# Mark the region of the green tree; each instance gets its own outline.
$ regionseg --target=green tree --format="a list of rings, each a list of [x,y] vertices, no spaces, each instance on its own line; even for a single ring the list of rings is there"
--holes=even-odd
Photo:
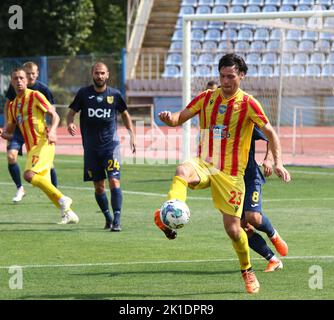
[[[13,1],[3,0],[0,5],[1,32],[3,40],[0,49],[1,56],[19,56],[54,55],[73,55],[77,53],[91,33],[94,22],[95,14],[93,4],[91,0],[39,0],[38,2],[34,0],[18,0],[14,3],[21,6],[23,10],[23,30],[12,30],[8,27],[7,22],[11,16],[8,12],[9,7],[14,4]]]
[[[86,53],[117,53],[125,46],[126,30],[125,6],[123,1],[94,0],[94,8],[97,18],[93,26],[93,30],[81,52]]]

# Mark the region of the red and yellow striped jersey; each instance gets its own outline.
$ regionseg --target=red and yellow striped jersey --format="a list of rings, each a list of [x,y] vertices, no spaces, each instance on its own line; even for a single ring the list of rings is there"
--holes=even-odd
[[[23,95],[19,97],[17,96],[14,100],[10,102],[8,109],[8,123],[15,123],[19,128],[23,136],[26,146],[28,152],[33,146],[38,144],[41,139],[46,139],[46,132],[47,128],[45,120],[45,114],[52,106],[43,94],[38,91],[35,91],[30,89],[26,89]]]
[[[240,89],[229,99],[224,98],[220,88],[213,91],[211,90],[204,91],[194,99],[190,103],[186,108],[194,114],[199,114],[201,134],[198,152],[199,157],[221,171],[232,176],[243,175],[247,165],[250,146],[253,129],[255,124],[260,128],[267,124],[268,120],[263,111],[261,104],[251,96]]]

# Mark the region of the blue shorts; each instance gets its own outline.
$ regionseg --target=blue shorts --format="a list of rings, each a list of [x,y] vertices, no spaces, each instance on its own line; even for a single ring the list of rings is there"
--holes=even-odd
[[[262,211],[262,184],[260,183],[255,183],[250,185],[246,186],[246,189],[244,201],[243,213],[246,211],[257,212],[261,213]]]
[[[16,127],[13,136],[14,137],[10,140],[9,141],[7,145],[7,151],[12,150],[17,150],[19,151],[19,155],[22,155],[22,147],[25,142],[24,143],[24,139],[20,130],[18,127]]]
[[[84,155],[84,181],[92,181],[97,182],[106,179],[106,177],[110,178],[114,178],[120,180],[120,171],[121,167],[120,162],[120,146],[119,144],[114,147],[109,149],[105,149],[97,151],[95,150],[93,151],[85,150]]]

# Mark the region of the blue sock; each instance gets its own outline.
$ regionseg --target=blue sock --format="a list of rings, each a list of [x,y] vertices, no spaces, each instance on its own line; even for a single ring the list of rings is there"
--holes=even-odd
[[[274,253],[268,246],[265,241],[260,234],[256,233],[254,233],[249,237],[248,241],[249,243],[249,247],[255,251],[257,253],[269,261],[274,255]]]
[[[55,168],[51,168],[50,173],[51,177],[51,181],[54,186],[57,187],[58,185],[57,175],[56,172]]]
[[[101,210],[105,217],[106,221],[112,223],[112,218],[109,209],[108,199],[106,193],[104,192],[103,194],[99,194],[95,193],[95,198]]]
[[[262,217],[262,223],[259,227],[255,228],[260,231],[265,232],[269,238],[273,236],[275,232],[275,231],[268,217],[263,213],[261,213]]]
[[[10,174],[12,178],[12,179],[16,185],[17,188],[20,188],[22,185],[20,171],[20,169],[17,163],[13,164],[8,164],[8,169]]]
[[[111,190],[111,202],[113,210],[114,216],[114,225],[120,225],[121,212],[122,204],[122,192],[120,188],[115,188]]]

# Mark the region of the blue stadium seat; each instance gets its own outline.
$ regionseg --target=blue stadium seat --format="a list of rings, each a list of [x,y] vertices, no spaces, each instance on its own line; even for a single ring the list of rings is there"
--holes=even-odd
[[[219,42],[221,38],[221,34],[220,30],[216,29],[208,29],[206,32],[204,40],[211,40]]]
[[[311,65],[307,65],[306,68],[306,76],[319,77],[321,76],[321,67],[319,65],[313,64]]]
[[[262,8],[262,12],[277,12],[278,10],[276,6],[270,5],[266,5]]]
[[[166,59],[165,63],[166,67],[168,65],[181,65],[182,63],[182,55],[179,53],[171,53],[167,55],[167,59]]]
[[[219,60],[220,60],[223,54],[224,54],[226,53],[221,54],[223,53],[219,53],[215,55],[213,63],[214,65],[218,65],[219,64]]]
[[[255,51],[259,51],[267,49],[266,48],[266,43],[264,41],[260,41],[256,40],[256,41],[251,42],[251,46],[250,48]]]
[[[311,54],[310,59],[310,64],[323,64],[326,60],[325,54],[320,52],[315,52]]]
[[[264,2],[264,0],[248,0],[248,5],[252,5],[263,6]]]
[[[177,29],[183,28],[182,27],[182,18],[179,17],[177,20],[175,27]]]
[[[198,51],[202,50],[202,45],[200,41],[192,40],[191,43],[191,47],[192,51]]]
[[[249,53],[246,58],[246,63],[249,65],[259,65],[261,62],[261,55],[258,53]]]
[[[265,53],[263,54],[261,63],[264,64],[273,64],[273,65],[278,63],[278,58],[276,53],[269,52],[271,53]]]
[[[225,40],[236,41],[237,37],[237,31],[234,29],[225,29],[222,34],[222,36],[221,40]]]
[[[179,16],[181,16],[191,14],[195,14],[195,8],[192,6],[182,6],[180,10]]]
[[[199,65],[195,67],[195,71],[194,76],[197,77],[211,77],[211,67],[207,65]]]
[[[298,7],[297,5],[296,11],[308,11],[312,10],[312,7],[308,5],[299,5]]]
[[[215,1],[214,5],[216,6],[220,5],[229,6],[230,4],[230,0],[215,0]]]
[[[216,64],[214,65],[212,65],[211,70],[211,77],[215,78],[218,77],[219,77],[218,65]]]
[[[286,39],[289,40],[293,40],[300,41],[302,36],[302,31],[300,30],[296,30],[292,29],[294,30],[287,30],[286,35]]]
[[[235,50],[244,51],[248,51],[250,47],[250,43],[247,41],[237,41],[235,44],[234,50],[235,48]]]
[[[234,46],[233,47],[233,42],[231,41],[220,41],[218,45],[218,49],[216,49],[222,51],[229,50],[233,50]]]
[[[213,7],[212,12],[214,14],[218,14],[227,13],[228,11],[227,7],[225,6],[220,5],[218,6]]]
[[[181,5],[182,6],[196,6],[197,4],[197,0],[182,0]]]
[[[314,49],[314,42],[309,40],[303,40],[299,43],[298,47],[300,50],[309,51],[313,51]]]
[[[164,71],[162,75],[163,78],[168,77],[180,77],[181,75],[180,70],[177,66],[173,65],[169,65],[167,66],[166,66]]]
[[[271,51],[275,51],[279,50],[281,46],[280,45],[280,41],[278,40],[270,40],[268,41],[266,46],[267,50]]]
[[[284,52],[282,56],[282,64],[287,65],[292,65],[293,63],[293,61],[294,57],[292,53]]]
[[[178,40],[182,41],[183,39],[183,30],[181,29],[176,29],[173,34],[172,39],[172,41],[178,41]]]
[[[232,0],[231,4],[234,6],[237,5],[245,7],[247,6],[248,2],[247,0]]]
[[[248,67],[247,76],[250,77],[257,77],[258,75],[257,66],[255,65],[249,65]]]
[[[327,64],[322,67],[321,77],[322,76],[329,77],[333,77],[334,75],[334,64]]]
[[[240,41],[252,41],[253,39],[253,34],[252,30],[248,29],[241,29],[240,31],[239,29],[237,40]]]
[[[280,12],[287,11],[294,11],[294,10],[293,6],[289,5],[282,5],[279,10]]]
[[[229,12],[232,13],[243,13],[245,11],[244,7],[243,7],[239,5],[235,6],[231,6]]]
[[[321,32],[319,36],[319,39],[322,40],[333,40],[333,34],[329,33],[327,33]]]
[[[216,41],[204,41],[202,45],[203,52],[204,51],[210,51],[210,53],[213,49],[214,51],[217,50],[218,46]]]
[[[270,32],[270,40],[280,40],[281,38],[281,30],[279,29],[272,29]]]
[[[307,53],[303,52],[299,52],[294,55],[294,58],[293,63],[297,65],[300,64],[305,65],[309,63],[309,57]]]
[[[250,5],[246,7],[246,12],[248,13],[257,12],[261,12],[261,10],[260,6],[254,5]]]
[[[285,5],[296,6],[294,7],[298,6],[299,2],[298,4],[298,0],[282,0],[282,5]]]
[[[203,5],[212,6],[210,7],[214,6],[214,0],[198,0],[198,5]]]
[[[325,17],[324,20],[324,27],[327,28],[334,28],[334,17]]]
[[[258,76],[261,77],[273,77],[274,75],[274,70],[273,66],[269,65],[260,65],[258,68]]]
[[[315,45],[315,49],[319,51],[330,51],[331,49],[331,45],[329,40],[319,40],[317,41],[316,41]]]
[[[321,5],[323,5],[329,7],[332,5],[332,1],[330,0],[317,0],[317,2]]]
[[[207,27],[209,29],[217,29],[221,30],[224,29],[224,25],[225,25],[223,21],[209,21],[209,23]]]
[[[181,41],[172,41],[171,44],[169,52],[170,51],[180,51],[182,50],[183,42]]]
[[[208,6],[204,5],[202,6],[198,6],[196,10],[196,14],[211,14],[211,8]]]
[[[204,53],[200,54],[197,61],[197,65],[211,65],[213,63],[214,59],[214,58],[213,54],[209,53]]]
[[[269,30],[265,28],[258,28],[260,29],[256,29],[254,33],[254,40],[267,41],[269,40]]]
[[[283,46],[284,50],[297,50],[298,48],[298,42],[295,40],[286,40],[285,42],[284,40]]]
[[[305,76],[305,67],[302,65],[292,65],[290,68],[290,75],[292,76],[296,76],[301,77]]]
[[[281,72],[280,65],[275,65],[274,68],[274,76],[280,76],[281,73],[284,76],[289,76],[290,74],[290,67],[287,65],[282,65],[282,70]]]
[[[191,39],[199,41],[204,41],[205,36],[204,31],[199,29],[196,29],[191,31]]]
[[[314,4],[314,0],[299,0],[299,5],[304,5],[313,6]]]
[[[278,7],[281,6],[281,0],[265,0],[264,3],[266,5],[270,5]]]
[[[314,31],[304,31],[303,34],[302,39],[305,40],[317,41],[318,39],[318,33]]]
[[[334,52],[332,52],[328,54],[326,61],[326,63],[330,64],[334,64]]]

